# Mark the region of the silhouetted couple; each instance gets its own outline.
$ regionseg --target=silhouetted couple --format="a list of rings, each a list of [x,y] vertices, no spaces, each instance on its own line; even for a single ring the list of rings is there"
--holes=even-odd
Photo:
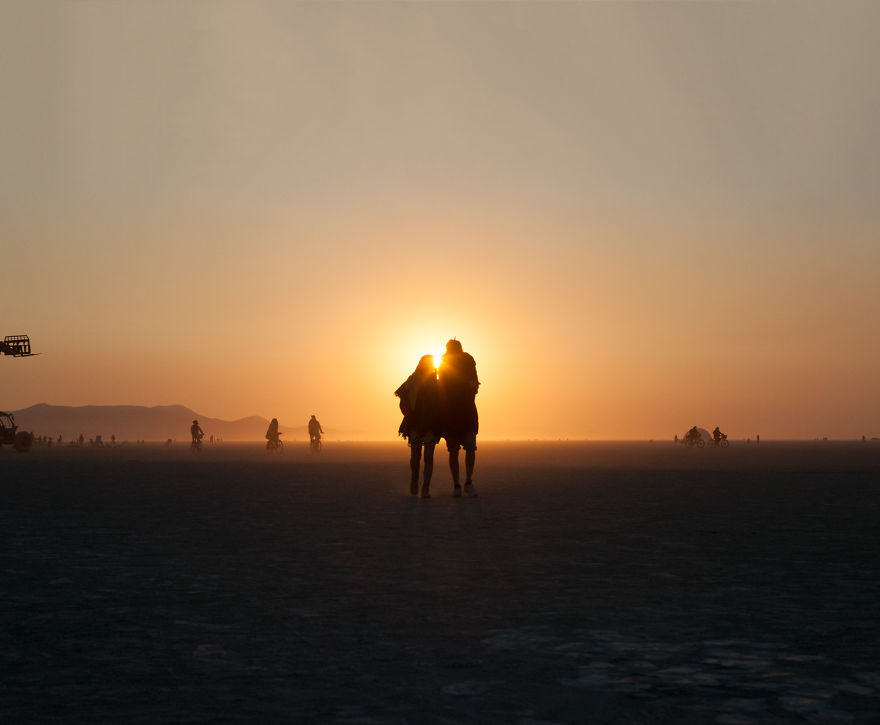
[[[395,392],[400,399],[400,409],[404,416],[398,432],[407,440],[410,447],[411,493],[429,499],[433,465],[434,448],[442,437],[446,440],[453,483],[453,497],[461,497],[459,450],[465,449],[465,478],[464,493],[471,498],[477,496],[472,480],[475,459],[478,418],[475,400],[479,385],[474,357],[463,351],[460,341],[453,339],[446,343],[446,351],[437,367],[432,355],[422,356],[415,370]],[[421,489],[419,485],[419,475],[423,450],[424,454],[424,467]]]

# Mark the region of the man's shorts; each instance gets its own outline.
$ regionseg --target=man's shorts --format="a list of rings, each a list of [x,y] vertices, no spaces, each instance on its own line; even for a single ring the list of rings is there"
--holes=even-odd
[[[477,451],[476,440],[476,433],[472,432],[461,435],[451,436],[446,436],[447,449],[450,453],[459,451],[462,447],[465,451],[472,452]]]

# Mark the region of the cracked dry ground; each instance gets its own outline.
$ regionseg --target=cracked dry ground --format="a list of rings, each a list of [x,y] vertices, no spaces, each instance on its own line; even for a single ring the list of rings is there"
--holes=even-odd
[[[478,457],[478,500],[451,499],[448,473],[438,464],[432,500],[408,497],[406,448],[337,447],[316,460],[294,454],[270,460],[257,448],[233,447],[197,458],[166,450],[42,451],[0,458],[2,603],[0,717],[3,722],[150,722],[548,723],[599,722],[751,723],[756,722],[866,723],[880,721],[880,555],[880,448],[833,449],[807,445],[728,450],[722,456],[646,445],[517,447],[485,444]]]

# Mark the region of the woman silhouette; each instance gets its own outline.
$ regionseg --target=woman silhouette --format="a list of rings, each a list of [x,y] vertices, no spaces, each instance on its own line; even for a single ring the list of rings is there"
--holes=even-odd
[[[432,355],[423,355],[414,371],[400,387],[395,391],[395,395],[400,398],[400,409],[404,416],[399,428],[399,434],[407,440],[411,450],[410,462],[411,474],[410,493],[425,498],[430,498],[430,483],[432,475],[434,450],[442,435],[442,418],[436,369]],[[419,489],[419,471],[424,447],[424,471],[421,489]]]

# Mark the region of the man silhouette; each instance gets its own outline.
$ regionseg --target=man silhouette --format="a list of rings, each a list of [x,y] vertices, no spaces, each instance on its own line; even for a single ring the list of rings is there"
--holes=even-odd
[[[470,354],[464,352],[460,341],[453,339],[448,341],[438,371],[440,393],[444,416],[444,433],[449,454],[449,463],[454,485],[453,497],[461,497],[462,491],[460,483],[459,450],[465,448],[465,480],[464,493],[470,497],[478,496],[471,480],[475,463],[476,437],[478,430],[478,416],[474,398],[480,384],[477,374],[475,360]]]

